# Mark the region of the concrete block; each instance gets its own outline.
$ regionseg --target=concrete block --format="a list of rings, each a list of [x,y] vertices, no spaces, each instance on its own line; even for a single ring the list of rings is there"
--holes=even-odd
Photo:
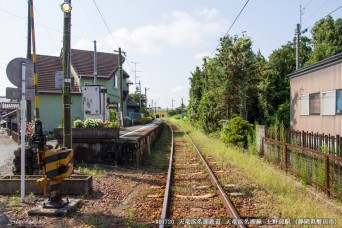
[[[92,189],[92,176],[84,175],[73,175],[68,178],[64,179],[62,183],[62,190],[61,194],[68,195],[85,195],[89,193]],[[0,194],[15,194],[16,192],[20,192],[20,175],[15,175],[11,176],[0,177]],[[41,175],[32,175],[28,176],[25,176],[25,193],[28,194],[32,192],[35,194],[43,194],[43,189],[36,187],[36,180],[42,177]],[[49,185],[47,185],[47,194],[49,191]]]

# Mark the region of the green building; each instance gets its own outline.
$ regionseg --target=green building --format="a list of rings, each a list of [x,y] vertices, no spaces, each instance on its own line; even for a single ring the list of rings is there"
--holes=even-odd
[[[63,118],[63,112],[62,89],[63,82],[62,69],[62,58],[58,56],[37,55],[37,67],[40,114],[40,119],[43,123],[43,130],[50,132],[59,125]],[[82,87],[88,85],[94,85],[94,51],[89,51],[72,49],[71,52],[71,112],[71,118],[73,119],[77,117],[83,120],[84,116],[82,97]],[[97,85],[101,85],[105,87],[107,91],[106,108],[114,108],[117,112],[120,101],[119,90],[119,59],[117,54],[97,52]],[[127,105],[129,89],[129,85],[133,83],[129,80],[129,76],[124,70],[122,83],[123,93],[123,104],[124,116],[128,116],[127,109]],[[32,105],[32,118],[34,115],[35,105],[33,100]],[[123,61],[126,60],[122,57]]]

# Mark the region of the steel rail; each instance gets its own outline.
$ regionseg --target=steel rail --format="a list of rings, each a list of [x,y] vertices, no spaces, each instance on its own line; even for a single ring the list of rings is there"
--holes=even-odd
[[[166,219],[167,212],[169,199],[170,187],[171,181],[172,167],[174,151],[174,133],[172,128],[168,123],[168,125],[170,128],[172,136],[171,145],[171,150],[169,166],[168,171],[167,182],[165,190],[163,205],[161,217],[161,221],[165,221]],[[160,228],[164,228],[164,222],[162,222],[159,226]]]
[[[209,173],[212,180],[218,188],[219,193],[222,200],[226,208],[228,213],[232,213],[234,218],[235,219],[239,221],[237,226],[241,228],[245,228],[246,227],[243,223],[242,220],[239,215],[231,201],[229,199],[227,195],[224,190],[219,183],[215,175],[212,171],[202,155],[193,141],[181,126],[178,125],[189,139],[193,145],[205,166],[206,166],[207,170]]]

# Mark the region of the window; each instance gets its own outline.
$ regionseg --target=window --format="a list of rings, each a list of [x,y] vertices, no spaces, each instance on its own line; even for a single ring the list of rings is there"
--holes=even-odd
[[[300,97],[300,115],[309,115],[309,95],[304,95]]]
[[[118,77],[115,73],[114,76],[114,87],[117,88],[118,87],[118,83],[117,80],[118,82]]]
[[[336,99],[336,91],[334,90],[332,91],[328,91],[322,92],[322,115],[335,115]]]
[[[309,97],[309,114],[312,115],[319,115],[320,113],[320,93],[313,93],[315,94],[310,94]]]
[[[342,90],[337,90],[336,93],[336,113],[341,114],[342,114]]]

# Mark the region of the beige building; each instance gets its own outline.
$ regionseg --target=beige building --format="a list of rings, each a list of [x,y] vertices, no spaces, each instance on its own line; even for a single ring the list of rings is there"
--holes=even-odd
[[[290,79],[291,93],[291,128],[294,130],[314,132],[342,136],[342,53],[338,54],[303,68],[296,71],[289,75]]]

